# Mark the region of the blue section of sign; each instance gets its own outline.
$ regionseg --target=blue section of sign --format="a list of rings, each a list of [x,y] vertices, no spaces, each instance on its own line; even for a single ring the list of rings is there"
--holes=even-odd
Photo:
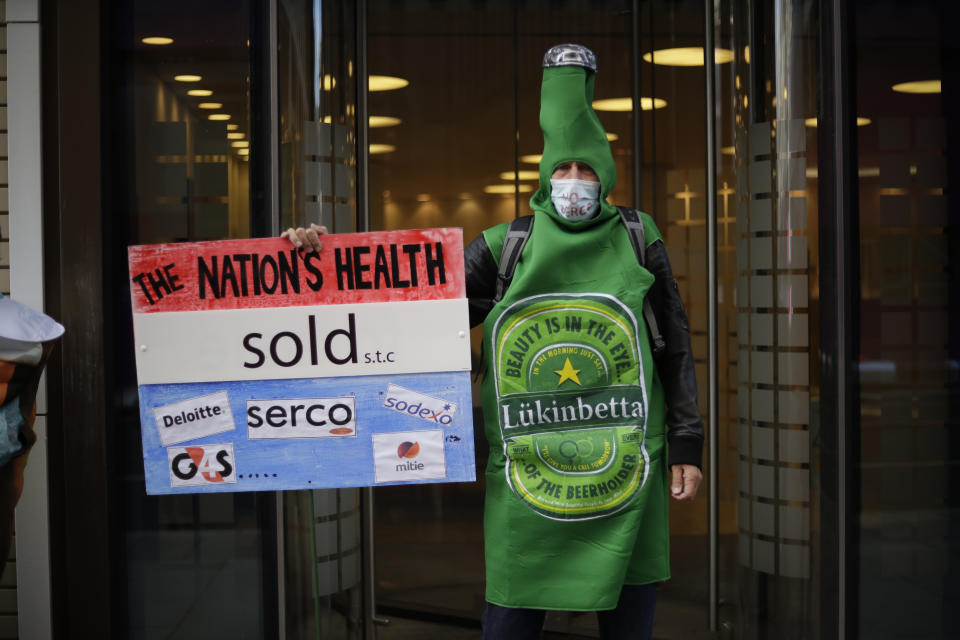
[[[470,375],[468,371],[423,374],[236,382],[144,385],[139,388],[147,493],[158,494],[333,488],[476,480]],[[429,449],[424,445],[424,462],[445,468],[445,476],[431,479],[414,478],[410,481],[375,482],[373,434],[439,431],[443,438],[443,455],[426,461]],[[178,403],[227,391],[235,428],[163,447],[154,408],[175,405],[178,424],[199,423],[207,417],[214,423],[218,417],[201,402],[198,409],[183,411]],[[346,398],[353,397],[352,409],[342,406],[329,413],[333,402],[311,414],[312,424],[306,424],[310,403],[297,410],[298,426],[290,425],[292,398]],[[389,408],[384,406],[389,384],[429,397],[430,410],[407,401],[407,411],[399,411],[394,401]],[[254,417],[248,417],[248,400],[285,400],[274,413],[274,425],[284,423],[283,427],[271,427],[267,422],[270,403],[259,402]],[[311,425],[324,421],[323,437],[290,437],[299,427],[316,436],[321,429]],[[397,454],[397,463],[409,464],[417,449],[405,448]],[[456,407],[451,420],[438,412],[437,400]],[[258,435],[282,433],[289,437],[248,439],[248,430]],[[217,448],[218,444],[232,444],[232,453]],[[261,424],[252,430],[248,421]],[[352,411],[353,422],[346,421]]]

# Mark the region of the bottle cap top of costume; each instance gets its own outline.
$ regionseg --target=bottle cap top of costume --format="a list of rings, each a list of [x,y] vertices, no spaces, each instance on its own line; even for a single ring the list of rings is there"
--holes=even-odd
[[[584,46],[575,44],[561,44],[550,48],[546,53],[543,60],[543,67],[547,68],[565,66],[578,66],[597,72],[597,59],[595,54],[591,50]]]

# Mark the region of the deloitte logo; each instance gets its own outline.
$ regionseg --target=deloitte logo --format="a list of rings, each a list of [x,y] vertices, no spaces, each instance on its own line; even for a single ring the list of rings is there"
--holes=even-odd
[[[624,508],[638,493],[646,480],[648,457],[643,443],[648,409],[638,336],[641,332],[633,312],[614,297],[602,294],[559,294],[529,297],[512,304],[495,323],[492,338],[500,433],[503,439],[507,481],[516,496],[537,513],[553,519],[580,520],[605,516]]]

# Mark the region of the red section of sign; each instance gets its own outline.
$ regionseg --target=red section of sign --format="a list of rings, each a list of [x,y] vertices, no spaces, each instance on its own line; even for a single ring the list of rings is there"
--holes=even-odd
[[[327,235],[323,237],[323,250],[318,254],[299,254],[287,239],[273,238],[131,246],[128,250],[133,308],[136,313],[274,307],[308,305],[450,299],[465,297],[462,230],[458,228],[433,229]]]

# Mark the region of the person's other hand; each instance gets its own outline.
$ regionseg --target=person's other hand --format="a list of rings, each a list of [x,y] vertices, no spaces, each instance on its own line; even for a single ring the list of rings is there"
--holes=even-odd
[[[308,253],[313,252],[319,252],[322,247],[320,236],[328,233],[327,227],[311,223],[309,228],[300,227],[296,228],[290,228],[283,232],[280,237],[288,239],[296,248],[304,248]]]
[[[679,464],[671,466],[671,494],[674,499],[681,501],[694,499],[697,493],[698,488],[702,480],[702,474],[700,469],[693,465]]]

